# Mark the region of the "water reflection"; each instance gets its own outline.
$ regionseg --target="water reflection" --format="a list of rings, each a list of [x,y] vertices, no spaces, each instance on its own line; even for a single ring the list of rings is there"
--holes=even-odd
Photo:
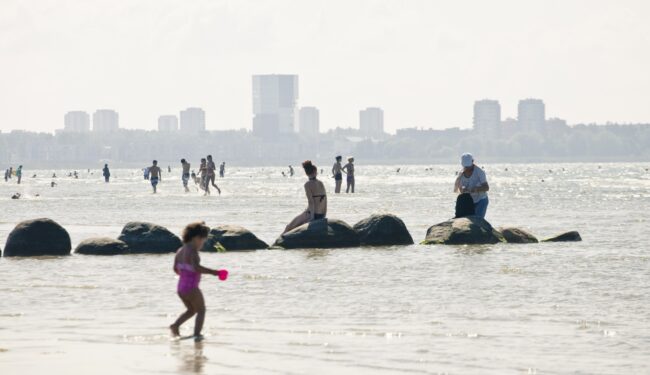
[[[194,373],[199,374],[203,372],[208,359],[204,354],[204,346],[203,342],[196,342],[188,340],[182,340],[180,341],[175,341],[172,345],[171,349],[172,355],[178,359],[179,363],[179,367],[178,369],[180,373]]]

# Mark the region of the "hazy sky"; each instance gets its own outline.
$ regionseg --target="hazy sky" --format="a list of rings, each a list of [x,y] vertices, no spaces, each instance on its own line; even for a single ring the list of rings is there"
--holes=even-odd
[[[322,129],[358,125],[358,110],[371,105],[384,108],[387,130],[415,126],[440,128],[471,126],[473,100],[490,97],[501,101],[503,117],[516,116],[517,99],[528,97],[544,98],[548,116],[564,117],[569,123],[617,121],[622,122],[650,122],[650,1],[541,1],[325,0],[321,1],[175,0],[1,0],[0,5],[0,129],[52,130],[62,127],[66,110],[118,109],[121,127],[153,129],[160,114],[176,113],[186,106],[202,106],[206,111],[208,129],[251,128],[251,75],[262,73],[294,73],[300,76],[300,105],[319,107]]]

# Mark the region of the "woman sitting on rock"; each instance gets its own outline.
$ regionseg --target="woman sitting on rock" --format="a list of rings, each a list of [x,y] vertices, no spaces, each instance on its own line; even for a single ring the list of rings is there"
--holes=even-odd
[[[308,203],[307,209],[302,213],[293,219],[286,227],[283,233],[289,232],[289,231],[311,221],[322,219],[326,217],[327,209],[327,197],[325,187],[321,181],[317,179],[317,167],[313,165],[311,161],[307,160],[302,165],[305,172],[309,179],[304,185],[304,187]]]

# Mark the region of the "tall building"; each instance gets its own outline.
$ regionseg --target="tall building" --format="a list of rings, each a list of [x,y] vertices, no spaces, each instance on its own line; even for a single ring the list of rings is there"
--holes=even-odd
[[[64,131],[69,132],[85,133],[90,131],[90,117],[88,113],[84,111],[69,111],[64,116]]]
[[[174,115],[163,115],[158,117],[158,131],[163,132],[174,132],[178,130],[178,117]]]
[[[315,107],[301,107],[299,113],[299,130],[300,134],[306,136],[310,137],[314,137],[318,136],[320,131],[319,124],[319,110]]]
[[[280,134],[294,133],[296,130],[297,110],[296,106],[299,94],[298,89],[298,75],[273,75],[253,75],[252,80],[253,110],[253,132],[258,135],[270,137]]]
[[[475,101],[473,111],[473,129],[478,132],[490,134],[495,134],[499,132],[501,123],[501,107],[498,101],[494,100],[484,99],[483,100]]]
[[[545,103],[540,99],[525,99],[519,101],[518,108],[518,119],[519,126],[522,131],[543,131],[545,123]]]
[[[119,114],[115,110],[107,109],[99,109],[94,112],[93,117],[93,132],[113,132],[119,130]]]
[[[368,137],[380,137],[384,135],[384,116],[382,108],[373,107],[369,107],[359,112],[359,129],[361,134]]]
[[[205,122],[205,113],[203,109],[195,107],[192,107],[180,112],[180,130],[186,132],[196,133],[201,132],[206,130]]]

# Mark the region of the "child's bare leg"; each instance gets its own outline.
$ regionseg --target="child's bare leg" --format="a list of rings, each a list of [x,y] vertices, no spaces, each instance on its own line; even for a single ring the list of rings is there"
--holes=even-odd
[[[180,334],[179,330],[181,325],[188,320],[195,314],[195,310],[192,307],[190,301],[182,297],[180,297],[187,309],[184,313],[180,315],[176,321],[169,327],[171,331],[174,336],[179,336]]]
[[[195,322],[194,333],[195,338],[200,338],[202,329],[204,322],[206,311],[204,299],[202,293],[199,289],[195,289],[192,293],[192,301],[191,301],[193,308],[197,314]]]

